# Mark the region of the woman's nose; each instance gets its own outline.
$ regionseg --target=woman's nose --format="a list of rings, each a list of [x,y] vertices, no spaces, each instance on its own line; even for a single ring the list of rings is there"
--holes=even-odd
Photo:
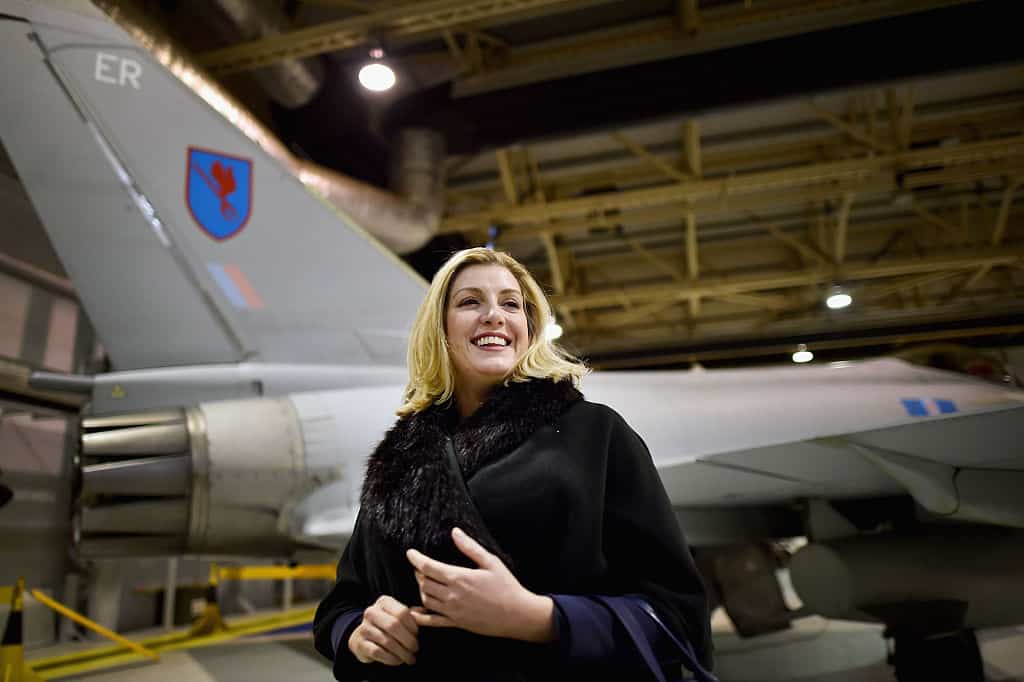
[[[489,305],[486,305],[482,313],[482,318],[485,323],[503,323],[503,319],[497,304]]]

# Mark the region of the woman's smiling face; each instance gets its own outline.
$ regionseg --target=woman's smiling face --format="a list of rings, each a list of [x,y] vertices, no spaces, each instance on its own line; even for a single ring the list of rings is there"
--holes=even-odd
[[[445,330],[454,370],[457,390],[481,392],[502,381],[514,368],[527,349],[530,341],[524,299],[519,283],[510,271],[499,265],[471,265],[459,272],[450,286],[445,315]]]

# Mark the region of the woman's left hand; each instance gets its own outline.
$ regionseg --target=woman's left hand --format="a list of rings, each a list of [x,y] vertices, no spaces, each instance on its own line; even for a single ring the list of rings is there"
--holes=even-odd
[[[550,597],[535,594],[524,588],[498,557],[491,553],[456,527],[452,532],[453,541],[460,551],[475,562],[479,568],[466,568],[439,562],[413,549],[407,550],[407,558],[414,567],[423,605],[429,612],[413,608],[412,615],[420,627],[456,627],[483,635],[546,643],[554,638],[554,603]]]

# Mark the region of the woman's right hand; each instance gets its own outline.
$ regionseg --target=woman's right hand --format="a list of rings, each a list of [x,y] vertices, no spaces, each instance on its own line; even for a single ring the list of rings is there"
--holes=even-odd
[[[362,620],[349,637],[348,646],[353,655],[362,663],[378,662],[390,666],[397,666],[403,664],[411,665],[415,663],[415,655],[418,650],[418,627],[412,616],[412,609],[391,597],[386,595],[378,598],[376,602],[365,609]]]

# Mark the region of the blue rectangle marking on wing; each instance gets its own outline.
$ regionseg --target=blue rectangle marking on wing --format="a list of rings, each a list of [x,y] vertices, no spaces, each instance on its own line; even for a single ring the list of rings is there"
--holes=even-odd
[[[958,409],[952,400],[948,399],[935,398],[934,401],[937,408],[940,414],[952,414],[958,412]]]
[[[908,415],[914,417],[928,416],[929,412],[923,400],[914,398],[903,398],[901,401]]]
[[[235,307],[244,309],[248,307],[245,297],[241,291],[233,280],[221,265],[211,262],[206,264],[209,271],[224,294]]]

